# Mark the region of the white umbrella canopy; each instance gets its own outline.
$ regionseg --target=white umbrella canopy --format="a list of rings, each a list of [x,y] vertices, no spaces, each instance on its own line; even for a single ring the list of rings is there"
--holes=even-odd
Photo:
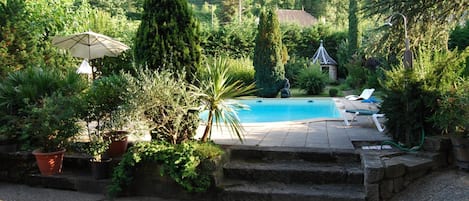
[[[130,48],[126,45],[118,41],[107,36],[90,31],[66,36],[58,36],[53,38],[52,43],[55,46],[60,48],[69,50],[72,56],[86,59],[90,60],[98,58],[102,58],[105,56],[115,57],[124,51]]]

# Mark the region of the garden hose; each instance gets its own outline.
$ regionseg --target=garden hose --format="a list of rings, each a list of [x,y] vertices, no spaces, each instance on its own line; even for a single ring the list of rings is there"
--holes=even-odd
[[[424,129],[422,128],[420,143],[418,146],[415,146],[411,148],[408,148],[404,147],[398,143],[391,141],[383,141],[381,145],[390,145],[395,147],[401,151],[408,152],[413,152],[417,151],[423,146],[425,135]]]

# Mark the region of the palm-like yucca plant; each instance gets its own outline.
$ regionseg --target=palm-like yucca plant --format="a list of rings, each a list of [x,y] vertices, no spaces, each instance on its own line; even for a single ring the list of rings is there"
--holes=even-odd
[[[236,112],[237,109],[244,109],[248,107],[235,101],[227,100],[254,92],[255,85],[251,84],[246,86],[242,84],[242,82],[237,80],[233,81],[228,73],[230,67],[227,60],[221,57],[220,58],[208,59],[206,66],[207,66],[205,74],[202,77],[201,92],[200,96],[206,110],[208,110],[208,115],[207,124],[202,139],[204,143],[210,138],[213,124],[214,122],[217,126],[221,126],[221,123],[228,125],[231,132],[235,133],[241,142],[243,142],[243,129]]]

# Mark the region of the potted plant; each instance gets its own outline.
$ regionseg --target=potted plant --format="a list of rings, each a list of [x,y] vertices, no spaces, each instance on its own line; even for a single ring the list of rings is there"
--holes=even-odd
[[[79,127],[77,124],[78,119],[74,107],[74,100],[68,97],[58,94],[44,98],[41,105],[31,105],[30,108],[28,117],[24,120],[24,132],[28,133],[31,139],[31,145],[36,148],[33,152],[36,158],[37,164],[42,175],[51,175],[61,173],[62,169],[62,164],[63,158],[66,148],[72,137],[79,133]]]
[[[127,104],[125,94],[127,88],[127,84],[126,80],[123,76],[123,74],[113,74],[111,75],[102,77],[99,79],[94,81],[91,87],[85,96],[86,107],[84,108],[82,116],[88,124],[88,128],[91,123],[95,123],[94,130],[94,135],[98,137],[102,137],[106,140],[110,140],[109,149],[109,157],[116,157],[121,155],[127,150],[127,139],[128,131],[124,131],[124,127],[129,124],[132,109]],[[88,130],[89,135],[91,135],[91,129]]]
[[[457,82],[437,100],[437,109],[431,118],[437,127],[441,129],[442,133],[450,137],[453,148],[453,152],[456,164],[460,168],[465,169],[469,169],[469,130],[466,128],[469,128],[469,82],[461,80]]]
[[[61,161],[66,147],[74,135],[78,134],[79,128],[76,123],[78,119],[76,110],[79,103],[78,96],[86,87],[86,80],[83,79],[73,71],[64,73],[54,68],[43,69],[32,67],[10,73],[0,82],[0,133],[5,134],[9,140],[12,140],[18,144],[18,148],[22,150],[32,150],[38,160],[47,157],[48,153],[54,153],[59,155],[52,158],[57,162],[48,162],[52,167],[40,167],[41,173],[47,175],[53,174],[61,171]]]
[[[109,147],[110,141],[105,139],[104,138],[99,136],[93,135],[93,136],[90,140],[87,147],[86,146],[86,151],[91,157],[90,161],[91,165],[92,174],[95,179],[104,179],[109,177],[109,163],[110,163],[112,159],[102,156],[105,154]]]

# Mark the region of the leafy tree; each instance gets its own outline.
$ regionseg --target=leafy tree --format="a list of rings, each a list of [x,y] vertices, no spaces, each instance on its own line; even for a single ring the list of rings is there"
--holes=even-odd
[[[433,51],[438,50],[447,50],[447,44],[449,36],[449,32],[465,15],[469,6],[469,1],[429,1],[419,0],[415,1],[399,0],[366,0],[363,5],[363,9],[367,17],[378,16],[378,20],[384,21],[384,18],[388,18],[389,16],[399,12],[406,16],[407,20],[407,28],[411,49],[416,50],[416,47],[422,48]],[[404,48],[404,29],[402,17],[394,16],[392,22],[393,28],[388,30],[371,46],[370,51],[389,55],[391,59],[395,59]]]
[[[276,97],[280,89],[283,87],[285,76],[284,64],[282,62],[282,37],[280,32],[280,28],[277,15],[274,10],[269,9],[268,11],[264,10],[261,13],[258,29],[258,33],[256,37],[256,45],[254,49],[254,54],[253,63],[255,70],[256,87],[258,90],[258,95],[262,97]]]
[[[6,1],[0,1],[0,57],[1,73],[4,77],[8,72],[15,71],[31,66],[39,66],[45,68],[55,68],[65,70],[72,66],[76,66],[72,57],[57,48],[52,46],[51,41],[52,37],[58,35],[65,35],[84,31],[90,28],[88,24],[88,15],[91,9],[88,4],[75,5],[73,0],[62,0],[52,1],[44,0],[30,1],[8,0]]]
[[[96,8],[105,12],[109,13],[113,16],[120,15],[124,15],[131,19],[140,19],[140,15],[143,6],[144,0],[121,0],[117,1],[101,0],[89,0],[90,5],[94,8]]]
[[[147,65],[149,69],[161,70],[166,69],[177,72],[186,72],[188,81],[192,82],[194,74],[200,62],[201,51],[199,46],[198,25],[194,18],[186,0],[146,0],[144,6],[144,11],[142,17],[142,21],[138,30],[135,42],[135,59],[138,64],[143,65]]]
[[[236,18],[235,15],[237,13],[238,5],[238,0],[223,0],[222,3],[222,8],[220,13],[221,17],[221,22],[224,23],[228,23],[232,21],[232,20]]]

